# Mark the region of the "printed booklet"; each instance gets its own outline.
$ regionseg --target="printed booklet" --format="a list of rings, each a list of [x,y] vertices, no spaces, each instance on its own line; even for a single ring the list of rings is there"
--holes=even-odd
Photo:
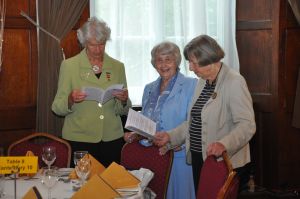
[[[150,139],[154,139],[154,137],[156,130],[156,123],[150,119],[140,113],[133,110],[134,109],[129,109],[129,110],[125,127],[126,128],[141,135]]]
[[[82,91],[86,93],[87,95],[85,99],[86,100],[96,101],[100,103],[100,104],[104,104],[105,103],[114,97],[112,94],[114,92],[123,91],[123,84],[117,84],[113,85],[104,90],[100,88],[94,87],[84,87],[83,86]]]

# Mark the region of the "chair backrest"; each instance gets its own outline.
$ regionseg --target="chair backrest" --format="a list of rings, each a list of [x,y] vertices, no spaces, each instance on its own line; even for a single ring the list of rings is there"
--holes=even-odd
[[[157,196],[156,199],[162,199],[166,198],[168,183],[172,166],[173,156],[173,152],[172,150],[168,152],[164,155],[159,155],[159,148],[156,146],[145,147],[139,144],[138,141],[135,141],[131,143],[126,143],[123,147],[121,154],[121,163],[126,169],[131,170],[136,170],[141,168],[145,168],[149,169],[154,173],[154,177],[150,182],[148,186],[150,189],[154,191]]]
[[[198,188],[197,195],[197,199],[233,199],[237,198],[238,189],[239,185],[239,179],[232,167],[231,163],[226,152],[223,152],[223,161],[217,161],[216,156],[208,156],[203,165],[201,171]]]
[[[217,199],[236,199],[238,194],[239,184],[239,178],[236,172],[235,170],[234,172],[232,165],[226,152],[224,153],[223,154],[223,160],[224,160],[228,170],[228,174],[225,182],[221,189],[218,193],[218,195]]]
[[[38,160],[39,166],[45,165],[42,160],[41,153],[42,155],[42,148],[45,146],[55,146],[56,150],[56,159],[53,165],[54,166],[58,166],[56,167],[63,168],[70,167],[71,152],[71,148],[70,144],[66,141],[53,135],[46,133],[34,133],[32,134],[27,136],[21,139],[16,141],[9,146],[8,151],[8,155],[11,156],[25,156],[27,151],[31,151],[35,154],[34,155],[38,156]]]

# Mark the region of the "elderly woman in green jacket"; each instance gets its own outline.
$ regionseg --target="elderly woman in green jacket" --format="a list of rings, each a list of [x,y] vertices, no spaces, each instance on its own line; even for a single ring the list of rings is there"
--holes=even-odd
[[[92,87],[104,90],[113,85],[118,84],[123,84],[124,88],[128,88],[127,87],[124,64],[114,59],[105,53],[106,41],[110,39],[110,29],[105,22],[93,17],[86,22],[77,32],[78,40],[84,48],[79,54],[63,61],[61,65],[60,70],[57,94],[52,105],[52,110],[57,114],[65,117],[62,133],[62,137],[70,142],[73,151],[82,150],[87,151],[100,161],[104,166],[108,166],[113,161],[120,162],[120,154],[123,144],[123,131],[120,115],[126,115],[131,105],[128,95],[127,89],[125,89],[113,93],[114,97],[108,101],[102,104],[95,101],[86,100],[87,93],[82,90],[85,87]]]

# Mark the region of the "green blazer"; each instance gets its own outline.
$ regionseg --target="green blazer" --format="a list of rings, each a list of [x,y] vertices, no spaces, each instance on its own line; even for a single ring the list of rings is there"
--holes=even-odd
[[[72,90],[84,87],[96,87],[104,89],[114,84],[124,84],[125,89],[127,86],[124,64],[116,60],[105,54],[103,62],[102,73],[99,79],[94,75],[86,53],[86,49],[83,49],[79,54],[63,61],[60,68],[57,94],[52,105],[52,110],[57,114],[65,117],[62,133],[62,138],[72,141],[96,143],[102,140],[105,141],[111,141],[123,137],[123,129],[120,115],[126,115],[131,105],[129,98],[125,107],[120,101],[114,98],[101,106],[95,101],[84,101],[80,103],[75,103],[69,110],[68,105],[68,96]]]

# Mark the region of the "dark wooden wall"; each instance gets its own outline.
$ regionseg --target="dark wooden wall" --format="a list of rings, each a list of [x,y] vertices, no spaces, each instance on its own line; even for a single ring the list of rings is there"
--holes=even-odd
[[[6,147],[11,141],[20,137],[35,129],[36,101],[37,73],[37,45],[36,28],[27,21],[24,17],[20,16],[20,11],[22,10],[31,16],[35,16],[35,0],[26,1],[12,0],[8,0],[7,5],[4,38],[3,50],[2,54],[3,58],[2,70],[0,74],[0,145]]]
[[[295,96],[297,74],[300,64],[300,29],[286,0],[237,0],[237,44],[241,67],[240,71],[246,79],[254,101],[257,125],[257,133],[251,142],[253,166],[256,180],[259,185],[270,187],[279,187],[283,185],[290,187],[300,187],[300,154],[300,129],[296,129],[291,126],[292,113]],[[4,39],[3,60],[2,70],[0,74],[0,146],[6,148],[13,141],[35,130],[37,74],[37,43],[36,28],[20,15],[20,10],[26,11],[35,20],[35,0],[8,0]],[[75,31],[88,16],[88,9],[86,9],[78,23],[62,43],[67,57],[74,55],[80,50],[77,44]]]
[[[252,156],[255,178],[258,184],[270,188],[281,188],[288,187],[293,188],[300,187],[300,157],[298,154],[300,150],[300,129],[292,128],[291,123],[296,88],[297,76],[300,65],[299,53],[300,43],[300,26],[297,24],[289,4],[286,0],[237,0],[237,43],[240,62],[240,71],[246,79],[253,98],[257,124],[257,132],[251,143]]]
[[[20,15],[21,9],[36,21],[36,0],[7,0],[7,5],[4,36],[3,59],[2,70],[0,73],[0,146],[6,149],[9,144],[15,140],[35,131],[36,125],[36,115],[37,77],[37,68],[38,60],[36,27],[30,23],[27,19]],[[80,49],[77,42],[76,31],[79,27],[87,18],[89,14],[87,6],[81,18],[74,28],[62,42],[62,44],[67,58],[78,53]]]

